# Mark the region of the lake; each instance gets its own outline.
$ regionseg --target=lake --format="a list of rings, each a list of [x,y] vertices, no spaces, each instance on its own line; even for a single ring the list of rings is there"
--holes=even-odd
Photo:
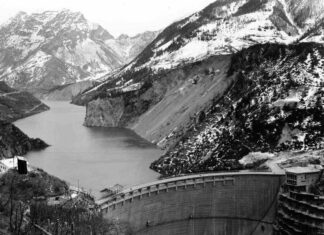
[[[73,185],[82,187],[96,196],[98,196],[101,189],[111,186],[117,183],[127,187],[149,182],[157,179],[159,174],[149,169],[150,163],[156,159],[163,153],[154,146],[131,131],[123,128],[90,128],[83,126],[85,114],[85,107],[76,106],[66,102],[46,101],[45,103],[51,108],[50,110],[27,118],[16,121],[14,124],[31,137],[39,137],[51,146],[44,150],[31,152],[26,156],[30,164],[43,169],[49,173],[62,179]]]

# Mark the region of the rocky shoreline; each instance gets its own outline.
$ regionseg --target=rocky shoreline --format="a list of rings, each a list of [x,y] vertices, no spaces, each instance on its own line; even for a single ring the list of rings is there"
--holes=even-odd
[[[8,122],[0,121],[0,159],[5,158],[11,158],[15,156],[19,156],[24,155],[30,151],[36,150],[40,150],[44,149],[49,146],[49,145],[42,140],[38,138],[34,139],[35,138],[30,138],[14,125]]]

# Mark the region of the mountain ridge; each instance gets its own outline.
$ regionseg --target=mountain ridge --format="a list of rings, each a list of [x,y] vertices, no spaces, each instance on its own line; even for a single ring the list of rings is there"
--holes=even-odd
[[[131,70],[140,70],[146,68],[150,68],[155,72],[175,68],[184,64],[199,61],[214,55],[232,54],[242,49],[256,44],[272,42],[289,44],[300,41],[309,42],[313,41],[321,43],[324,42],[324,37],[317,34],[322,35],[324,31],[322,25],[316,26],[317,22],[324,22],[322,13],[319,9],[324,8],[324,4],[320,2],[321,8],[312,3],[309,10],[304,13],[303,8],[300,8],[301,3],[310,2],[302,0],[295,1],[283,0],[235,0],[227,1],[219,0],[212,3],[202,10],[173,23],[162,31],[135,59],[112,76],[106,76],[106,81],[118,77],[122,78],[124,74]],[[307,24],[302,25],[297,23],[301,19],[307,20]],[[98,86],[104,86],[103,83]]]
[[[284,67],[285,71],[298,71],[294,76],[299,78],[307,75],[307,80],[312,78],[314,82],[320,82],[324,77],[322,73],[322,47],[324,40],[321,10],[315,9],[324,6],[323,2],[319,7],[311,3],[305,12],[302,4],[309,4],[307,0],[290,1],[286,0],[217,0],[204,9],[172,24],[161,32],[145,50],[131,62],[112,76],[108,76],[100,83],[86,90],[75,98],[72,102],[87,106],[85,126],[114,126],[131,128],[140,135],[164,149],[167,153],[161,159],[153,163],[151,167],[163,175],[167,175],[214,170],[226,170],[230,166],[235,169],[242,167],[238,162],[238,158],[243,156],[245,146],[237,144],[236,147],[242,147],[242,151],[231,147],[227,142],[219,143],[224,151],[217,154],[223,155],[229,161],[215,161],[214,152],[208,153],[200,149],[211,150],[208,144],[197,150],[193,156],[182,151],[181,142],[186,150],[197,141],[188,142],[186,138],[199,127],[199,123],[204,124],[211,106],[231,94],[231,89],[244,96],[235,86],[241,84],[242,90],[246,89],[243,82],[252,85],[254,79],[240,80],[244,77],[244,70],[256,69],[248,77],[260,74],[265,77],[270,76],[257,67],[260,55],[281,72],[279,65],[290,65],[290,70]],[[278,94],[283,91],[296,92],[290,85],[295,83],[294,79],[277,74],[272,77],[276,82],[282,78],[283,83],[278,83]],[[232,58],[237,58],[247,51],[254,51],[250,54],[246,54],[248,61],[243,63],[248,67],[230,74],[227,72],[233,68]],[[287,122],[288,127],[280,125],[279,129],[285,133],[295,133],[290,122],[283,118],[280,122]],[[310,66],[316,65],[316,71],[312,73],[300,66],[304,62]],[[225,149],[233,149],[242,155],[233,154],[233,158],[227,157]],[[260,102],[260,106],[268,107],[267,98]],[[314,103],[320,90],[311,95]],[[255,97],[245,98],[247,103],[254,102]],[[250,117],[250,122],[257,122],[259,117]],[[191,161],[198,161],[186,167],[180,167]],[[217,125],[221,118],[217,118],[210,123]],[[308,83],[299,87],[311,90]],[[210,166],[216,166],[219,162],[221,167],[209,169]],[[258,148],[249,148],[253,151],[258,151]],[[296,108],[295,113],[303,112]],[[236,109],[228,105],[229,110]],[[223,139],[231,138],[227,134]],[[262,90],[264,81],[261,78]],[[282,57],[277,59],[276,53]],[[295,132],[300,134],[302,129]],[[294,148],[289,145],[288,149]]]
[[[45,92],[56,86],[74,83],[79,81],[92,80],[109,73],[125,64],[127,60],[131,60],[131,56],[136,56],[140,51],[151,39],[140,35],[137,40],[129,41],[127,50],[131,50],[134,46],[134,52],[125,54],[123,48],[113,48],[108,45],[108,41],[115,40],[118,46],[118,40],[113,37],[110,33],[101,26],[87,21],[83,14],[79,12],[73,12],[69,10],[63,10],[61,11],[47,11],[40,13],[29,14],[21,12],[0,26],[0,51],[2,56],[0,58],[0,80],[4,81],[14,88],[27,90],[36,93],[40,93]],[[153,31],[150,36],[153,41],[155,35]]]
[[[225,95],[213,101],[212,105],[204,111],[204,115],[199,116],[199,121],[192,122],[185,135],[180,135],[179,139],[173,138],[179,135],[176,130],[170,136],[168,141],[175,140],[176,144],[170,148],[164,156],[152,163],[151,168],[164,175],[175,175],[187,173],[221,170],[243,169],[238,160],[253,152],[272,153],[278,153],[286,151],[316,151],[324,148],[324,131],[323,127],[324,105],[323,93],[324,89],[324,49],[323,44],[304,43],[295,45],[280,45],[274,44],[256,45],[245,49],[233,56],[227,77],[237,73],[237,77]]]

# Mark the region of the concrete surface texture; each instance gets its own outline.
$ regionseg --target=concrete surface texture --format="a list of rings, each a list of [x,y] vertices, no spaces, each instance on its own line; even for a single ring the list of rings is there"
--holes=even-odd
[[[235,173],[231,174],[214,174],[202,175],[170,179],[149,185],[148,184],[131,190],[126,190],[115,197],[115,199],[105,203],[101,202],[103,211],[106,218],[111,219],[116,219],[122,222],[128,222],[133,234],[152,234],[156,235],[179,234],[238,234],[242,235],[247,234],[272,234],[272,226],[275,219],[275,215],[277,203],[277,197],[281,185],[285,179],[285,175],[278,175],[271,173]]]

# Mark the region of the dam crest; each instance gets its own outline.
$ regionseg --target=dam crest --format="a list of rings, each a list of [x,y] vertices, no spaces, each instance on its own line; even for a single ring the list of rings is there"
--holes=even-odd
[[[117,220],[121,222],[127,222],[133,234],[236,234],[272,234],[277,204],[277,199],[280,188],[285,179],[285,175],[269,172],[234,172],[229,173],[215,173],[190,175],[166,179],[130,188],[116,194],[110,197],[97,201],[105,218]]]

